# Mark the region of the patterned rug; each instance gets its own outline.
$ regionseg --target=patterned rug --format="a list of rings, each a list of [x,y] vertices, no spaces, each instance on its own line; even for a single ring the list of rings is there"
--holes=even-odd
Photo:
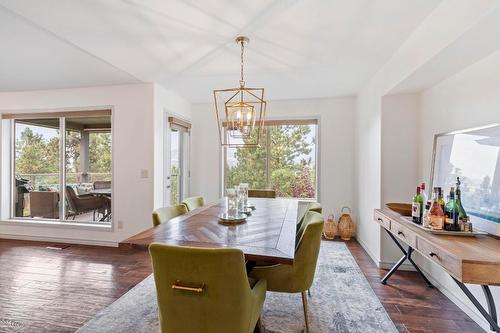
[[[358,332],[389,333],[398,331],[391,320],[349,251],[344,243],[323,241],[321,247],[314,283],[311,289],[311,297],[308,298],[310,327],[310,332],[330,332],[335,333]],[[151,275],[109,306],[101,311],[76,332],[78,333],[125,332],[143,333],[158,332],[157,308],[154,281]],[[304,328],[304,322],[301,295],[268,292],[263,310],[263,322],[266,333],[302,332]]]

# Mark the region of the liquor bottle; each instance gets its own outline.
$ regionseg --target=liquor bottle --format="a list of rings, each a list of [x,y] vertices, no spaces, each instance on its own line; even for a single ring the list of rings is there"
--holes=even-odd
[[[457,206],[455,198],[455,191],[454,187],[450,187],[450,192],[449,201],[446,203],[445,208],[445,213],[446,217],[444,229],[448,231],[456,231],[460,230],[458,222],[459,214],[458,206]]]
[[[429,212],[429,227],[432,229],[437,230],[441,230],[443,229],[444,219],[444,212],[439,202],[439,193],[438,188],[434,188],[433,198],[432,203],[432,205]]]
[[[429,197],[427,195],[426,191],[426,187],[425,183],[421,183],[420,187],[421,189],[421,196],[422,194],[424,204],[428,202],[429,201]]]
[[[444,214],[445,212],[445,201],[443,196],[443,192],[441,187],[438,187],[438,201],[440,205],[443,212]],[[447,216],[443,215],[443,227],[445,222],[446,217]]]
[[[413,197],[412,204],[412,221],[415,223],[420,224],[422,223],[423,209],[423,196],[422,198],[420,187],[417,187],[416,191],[416,195]]]
[[[441,206],[441,207],[444,213],[445,210],[445,201],[443,196],[443,192],[441,187],[438,187],[438,201]]]
[[[459,177],[457,177],[456,188],[455,192],[456,202],[457,207],[458,205],[459,217],[458,215],[460,225],[462,225],[468,222],[468,217],[466,212],[462,204],[461,199],[461,190],[460,188],[461,182]]]
[[[423,216],[423,220],[422,224],[424,228],[430,228],[430,211],[432,204],[432,202],[431,201],[427,201],[425,205],[425,208]]]

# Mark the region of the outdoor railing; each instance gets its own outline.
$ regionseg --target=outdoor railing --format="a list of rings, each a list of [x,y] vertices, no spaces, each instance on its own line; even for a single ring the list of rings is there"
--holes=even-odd
[[[34,173],[32,174],[16,174],[16,179],[26,179],[34,190],[59,190],[59,173]],[[90,172],[86,173],[86,177],[83,173],[71,173],[67,172],[66,175],[66,184],[71,185],[76,185],[84,183],[93,183],[96,181],[111,181],[111,173],[94,173]]]

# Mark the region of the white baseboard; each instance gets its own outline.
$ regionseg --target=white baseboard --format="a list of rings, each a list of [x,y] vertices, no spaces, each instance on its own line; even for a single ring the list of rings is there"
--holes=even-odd
[[[21,240],[32,241],[49,242],[70,244],[87,245],[101,246],[110,247],[118,247],[118,242],[109,241],[89,240],[74,239],[64,238],[46,237],[40,236],[16,235],[8,234],[0,234],[0,239],[6,239]]]
[[[389,262],[379,261],[378,265],[377,266],[382,269],[390,269],[397,263],[395,262]],[[398,270],[409,271],[416,271],[416,270],[411,263],[405,262],[398,268]]]

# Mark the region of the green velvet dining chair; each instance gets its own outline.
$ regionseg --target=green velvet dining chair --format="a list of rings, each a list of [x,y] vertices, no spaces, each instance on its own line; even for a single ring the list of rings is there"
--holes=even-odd
[[[306,206],[305,210],[302,210],[302,216],[297,219],[296,231],[297,239],[300,238],[304,230],[305,225],[304,220],[305,222],[305,216],[307,212],[312,211],[322,214],[322,207],[320,203],[316,202],[308,202]],[[304,203],[306,202],[301,202]]]
[[[167,222],[173,218],[184,214],[188,212],[188,211],[187,207],[183,204],[178,204],[180,205],[176,205],[168,207],[161,208],[154,210],[152,214],[153,226],[155,227],[163,223]]]
[[[205,202],[204,198],[202,196],[198,196],[196,197],[192,197],[186,198],[182,201],[182,205],[183,204],[187,207],[188,211],[190,211],[200,207],[204,206]]]
[[[158,303],[160,326],[161,332],[190,333],[202,332],[207,333],[223,332],[242,333],[249,333],[253,332],[259,320],[266,293],[266,281],[262,279],[249,279],[246,273],[244,256],[241,250],[232,248],[205,248],[183,247],[157,243],[152,243],[149,248],[152,261]]]
[[[255,266],[248,276],[258,279],[265,279],[267,282],[267,288],[269,291],[290,293],[301,293],[303,305],[306,328],[306,332],[309,332],[309,327],[307,311],[307,296],[306,292],[311,286],[313,282],[316,269],[316,265],[320,247],[322,230],[324,221],[322,215],[314,211],[310,211],[306,213],[304,220],[305,226],[303,233],[300,235],[293,265],[280,264],[265,266]]]
[[[309,211],[314,211],[319,213],[322,214],[322,205],[318,202],[310,202],[308,208]]]

